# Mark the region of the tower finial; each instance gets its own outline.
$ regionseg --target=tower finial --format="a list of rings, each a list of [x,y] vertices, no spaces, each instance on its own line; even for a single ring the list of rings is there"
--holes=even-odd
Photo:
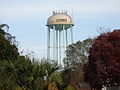
[[[55,11],[53,11],[53,16],[55,13]]]

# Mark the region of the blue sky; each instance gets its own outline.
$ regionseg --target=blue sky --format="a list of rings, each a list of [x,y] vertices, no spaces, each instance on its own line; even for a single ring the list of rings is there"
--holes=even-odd
[[[47,27],[45,26],[47,21],[47,18],[52,15],[52,11],[66,9],[64,10],[68,10],[68,14],[71,15],[72,15],[72,7],[73,9],[73,17],[75,25],[74,28],[74,42],[79,41],[77,40],[82,40],[86,39],[90,37],[95,37],[100,34],[95,30],[99,27],[110,28],[111,32],[114,29],[120,29],[120,0],[0,0],[0,24],[4,23],[8,24],[10,28],[9,31],[12,35],[16,36],[16,40],[18,41],[19,45],[19,49],[20,51],[24,50],[25,53],[28,53],[32,51],[34,52],[33,56],[37,58],[41,58],[46,57],[47,30]]]

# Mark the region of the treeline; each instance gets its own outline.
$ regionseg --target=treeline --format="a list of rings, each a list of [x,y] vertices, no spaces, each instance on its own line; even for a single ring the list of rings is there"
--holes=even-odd
[[[83,66],[83,62],[85,63],[86,61],[84,62],[84,58],[87,60],[86,56],[89,56],[86,54],[83,55],[83,54],[89,47],[84,50],[84,48],[85,46],[91,44],[92,40],[90,39],[85,40],[83,43],[79,41],[76,43],[72,45],[68,46],[68,48],[66,52],[67,53],[67,57],[64,60],[65,65],[64,70],[61,66],[57,65],[55,61],[50,61],[43,59],[39,61],[34,60],[36,59],[30,59],[26,54],[25,56],[21,55],[20,54],[18,50],[17,43],[15,39],[15,37],[8,33],[3,29],[7,28],[6,29],[10,28],[5,24],[1,24],[3,25],[0,25],[0,90],[66,90],[80,88],[83,84],[83,87],[87,86],[88,87],[83,81],[83,72],[82,70]],[[83,50],[76,56],[79,56],[80,55],[81,59],[80,61],[79,58],[76,58],[76,62],[75,59],[71,58],[71,55],[68,53],[72,52],[76,48],[76,55],[78,51]],[[75,56],[73,55],[72,55],[73,58]],[[75,48],[71,48],[71,47],[75,47]],[[67,64],[66,62],[67,60]],[[84,46],[83,45],[84,43]]]
[[[31,59],[26,55],[27,56],[20,55],[20,53],[18,51],[17,43],[15,39],[15,37],[8,33],[3,30],[3,28],[7,28],[9,27],[5,24],[1,25],[0,26],[0,90],[47,90],[49,84],[55,83],[59,85],[59,84],[61,85],[62,84],[62,80],[61,77],[59,77],[60,74],[56,72],[60,67],[54,62],[50,62],[46,60],[41,60],[41,62],[36,61],[35,59]],[[56,86],[53,87],[56,88]],[[55,82],[52,82],[53,81]]]
[[[28,55],[21,55],[18,50],[18,46],[14,36],[7,32],[8,26],[9,25],[3,24],[1,25],[0,26],[0,90],[101,90],[101,88],[111,86],[120,86],[120,34],[120,30],[116,30],[112,32],[104,33],[103,33],[99,36],[93,39],[89,38],[83,41],[79,41],[68,46],[66,52],[66,56],[63,61],[64,61],[64,68],[58,65],[57,64],[54,60],[50,60],[44,59],[38,61],[33,58],[32,60]]]

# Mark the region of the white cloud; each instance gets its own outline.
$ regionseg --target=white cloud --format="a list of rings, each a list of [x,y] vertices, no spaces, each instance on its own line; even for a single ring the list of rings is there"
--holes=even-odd
[[[30,1],[27,5],[27,3],[23,4],[25,3],[17,3],[12,5],[8,5],[6,4],[0,5],[1,8],[0,9],[1,15],[4,16],[15,18],[19,17],[20,19],[20,17],[25,18],[23,17],[39,16],[41,15],[42,16],[45,14],[51,13],[52,10],[61,9],[68,9],[66,10],[71,11],[71,10],[73,6],[74,12],[75,13],[83,13],[87,14],[92,13],[116,13],[120,12],[120,5],[119,7],[120,0],[106,0],[99,2],[101,1],[96,1],[92,0],[92,2],[88,1],[87,3],[87,0],[84,3],[82,0],[78,1],[76,0],[75,3],[71,3],[70,1],[68,2],[69,1],[64,1],[64,4],[62,0],[60,3],[60,4],[56,2],[50,1],[47,2],[49,3],[42,2],[41,4],[40,2],[38,3],[34,2],[30,3]]]
[[[23,47],[19,47],[19,52],[23,52],[20,54],[25,55],[29,55],[29,53],[31,57],[40,58],[38,59],[46,58],[47,46],[45,45],[43,46],[31,46]]]
[[[47,46],[45,45],[41,46],[31,46],[23,47],[21,48],[20,46],[20,50],[24,48],[26,49],[33,50],[46,50],[47,48]]]

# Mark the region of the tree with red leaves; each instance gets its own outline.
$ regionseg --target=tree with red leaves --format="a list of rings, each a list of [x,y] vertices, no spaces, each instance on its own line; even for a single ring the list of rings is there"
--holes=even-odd
[[[120,30],[115,30],[112,32],[104,33],[97,37],[94,42],[91,48],[90,47],[89,56],[89,60],[87,64],[85,64],[84,71],[84,78],[85,82],[86,82],[92,87],[97,89],[98,90],[99,90],[104,86],[102,85],[107,86],[120,86]]]

